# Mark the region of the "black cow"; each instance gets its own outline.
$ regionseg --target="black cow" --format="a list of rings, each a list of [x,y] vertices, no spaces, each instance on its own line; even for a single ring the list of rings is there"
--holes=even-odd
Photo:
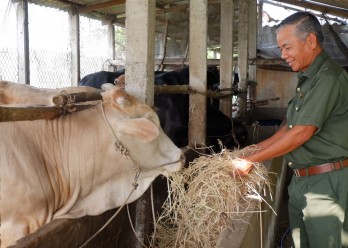
[[[154,105],[160,109],[157,111],[164,132],[179,146],[184,146],[188,144],[188,130],[189,108],[189,99],[188,95],[176,94],[162,94],[155,96]],[[234,122],[234,129],[239,131],[237,137],[238,142],[234,141],[232,130],[232,124],[231,119],[222,113],[218,108],[218,104],[215,101],[207,100],[207,124],[206,128],[207,144],[212,146],[214,150],[219,150],[218,140],[221,140],[224,145],[229,149],[238,145],[243,145],[247,137],[247,132],[245,127],[239,122]],[[189,85],[189,66],[181,70],[177,70],[155,75],[155,85]],[[219,77],[211,69],[207,71],[207,88],[211,90],[217,89],[216,86],[219,82]]]
[[[164,131],[173,141],[178,147],[185,147],[188,143],[188,130],[189,108],[189,96],[182,94],[162,94],[160,95],[155,95],[154,102],[154,106],[158,109],[157,113],[161,122],[161,125]],[[219,150],[218,140],[221,140],[224,145],[228,148],[231,148],[243,143],[246,140],[247,134],[246,128],[238,122],[234,122],[234,129],[238,129],[237,139],[239,143],[238,145],[233,138],[232,125],[231,119],[225,115],[217,108],[208,101],[207,102],[207,145],[213,146],[214,150]],[[189,84],[189,67],[183,68],[185,69],[166,72],[155,72],[155,85],[185,85]],[[98,72],[85,76],[78,85],[90,86],[97,88],[101,88],[102,83],[114,83],[115,79],[124,74],[124,70],[113,72]],[[207,73],[207,85],[208,89],[219,83],[218,78],[212,71],[208,70]]]
[[[114,84],[115,79],[124,74],[125,74],[125,69],[122,69],[115,72],[103,71],[96,72],[91,74],[89,74],[82,78],[79,83],[80,86],[88,86],[96,88],[101,89],[101,86],[106,83],[110,83]]]

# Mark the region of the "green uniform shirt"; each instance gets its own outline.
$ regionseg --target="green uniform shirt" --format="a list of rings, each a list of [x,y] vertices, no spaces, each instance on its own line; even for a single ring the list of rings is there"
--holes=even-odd
[[[293,168],[301,168],[330,162],[334,162],[343,159],[348,158],[348,76],[346,72],[329,57],[325,51],[322,51],[307,69],[306,71],[298,74],[298,82],[295,95],[288,105],[287,116],[287,124],[289,129],[297,125],[309,125],[318,127],[317,131],[311,139],[298,148],[287,154],[284,157],[288,165]]]

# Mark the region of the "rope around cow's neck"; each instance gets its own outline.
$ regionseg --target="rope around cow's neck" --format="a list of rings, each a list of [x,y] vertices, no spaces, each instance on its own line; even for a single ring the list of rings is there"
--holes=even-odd
[[[129,205],[127,203],[129,199],[132,194],[136,189],[136,187],[134,187],[127,198],[123,205],[119,207],[119,208],[114,215],[110,217],[110,218],[97,232],[81,245],[79,248],[83,248],[84,247],[93,239],[102,231],[108,226],[111,222],[119,213],[123,208],[125,205]],[[140,172],[139,173],[140,175]]]
[[[126,199],[124,203],[119,208],[101,228],[93,235],[78,248],[83,248],[102,231],[108,226],[111,222],[119,213],[128,202],[128,201],[135,190],[137,189],[138,185],[138,181],[141,171],[141,169],[134,162],[136,172],[135,175],[134,180],[132,184],[133,188]],[[115,144],[116,148],[120,150],[121,154],[127,158],[127,159],[131,160],[128,150],[119,142],[118,141],[115,133],[111,125],[107,119],[105,113],[103,103],[100,103],[101,106],[103,117],[105,121],[109,127],[115,139]],[[138,239],[140,243],[144,246],[144,244]],[[137,238],[138,238],[136,234],[137,233],[134,233]]]

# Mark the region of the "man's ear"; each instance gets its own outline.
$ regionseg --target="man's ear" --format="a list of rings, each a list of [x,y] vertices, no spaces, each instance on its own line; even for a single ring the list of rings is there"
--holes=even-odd
[[[307,36],[307,41],[308,41],[311,48],[313,49],[317,47],[318,43],[316,35],[313,33],[309,33]]]

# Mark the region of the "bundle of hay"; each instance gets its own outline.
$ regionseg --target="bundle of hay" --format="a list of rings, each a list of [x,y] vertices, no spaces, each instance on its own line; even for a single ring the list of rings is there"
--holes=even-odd
[[[225,226],[234,218],[239,218],[243,215],[246,208],[245,204],[249,204],[252,198],[256,198],[263,199],[259,193],[266,187],[270,188],[270,183],[267,171],[262,164],[255,164],[250,174],[244,177],[234,176],[232,174],[238,170],[234,167],[234,162],[238,157],[242,157],[255,151],[255,147],[248,147],[244,149],[232,151],[224,150],[219,154],[205,155],[201,156],[193,161],[189,167],[177,172],[171,174],[169,178],[171,183],[171,187],[168,198],[164,205],[164,211],[155,224],[155,232],[153,236],[153,246],[158,247],[195,247],[199,248],[210,247],[215,247],[217,241],[220,233]]]

